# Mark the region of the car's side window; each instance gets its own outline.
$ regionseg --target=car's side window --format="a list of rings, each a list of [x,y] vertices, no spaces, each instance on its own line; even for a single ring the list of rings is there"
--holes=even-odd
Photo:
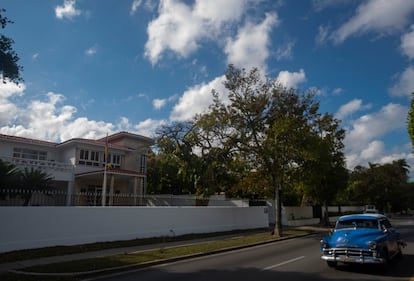
[[[388,219],[386,219],[385,218],[384,223],[387,228],[392,228],[392,226]]]
[[[380,226],[383,231],[387,230],[388,229],[392,228],[392,226],[390,222],[386,219],[380,221]]]

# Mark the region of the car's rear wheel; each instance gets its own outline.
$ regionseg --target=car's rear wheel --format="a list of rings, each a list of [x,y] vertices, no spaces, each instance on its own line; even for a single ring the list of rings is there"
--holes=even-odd
[[[336,268],[337,266],[337,262],[333,261],[327,261],[327,265],[332,268]]]
[[[399,243],[398,248],[398,250],[396,256],[397,260],[398,259],[402,258],[402,247]]]

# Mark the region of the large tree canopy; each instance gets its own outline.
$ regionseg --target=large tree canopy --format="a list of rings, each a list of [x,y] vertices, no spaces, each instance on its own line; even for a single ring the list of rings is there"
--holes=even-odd
[[[399,211],[409,207],[413,204],[412,199],[407,196],[412,193],[412,185],[408,185],[408,180],[409,166],[404,159],[400,159],[392,162],[393,163],[377,164],[369,163],[369,167],[365,167],[359,166],[355,167],[350,176],[348,187],[349,201],[362,205],[373,204],[381,211]]]
[[[199,116],[196,124],[200,126],[199,134],[210,140],[204,147],[209,147],[213,142],[215,146],[225,150],[228,157],[240,157],[247,163],[251,171],[258,172],[265,177],[269,185],[273,187],[276,204],[276,214],[275,235],[281,235],[281,191],[286,188],[292,188],[293,184],[292,175],[312,159],[320,159],[323,155],[334,154],[338,156],[325,159],[326,165],[332,167],[344,165],[342,154],[341,155],[343,132],[339,128],[338,121],[328,114],[319,114],[319,104],[316,100],[313,92],[302,93],[293,88],[289,89],[279,84],[277,80],[268,80],[261,77],[258,69],[253,69],[248,72],[230,66],[226,74],[225,86],[228,91],[228,101],[219,99],[219,93],[213,91],[214,102],[210,108],[210,112]],[[316,156],[314,150],[325,150]],[[332,181],[326,181],[326,185],[331,185]],[[332,169],[325,171],[333,173]]]

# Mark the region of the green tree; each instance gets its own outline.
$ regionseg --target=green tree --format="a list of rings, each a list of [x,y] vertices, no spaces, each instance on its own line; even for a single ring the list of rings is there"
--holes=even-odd
[[[238,69],[230,65],[226,75],[225,87],[228,91],[228,101],[221,101],[217,92],[213,90],[214,102],[210,108],[210,112],[203,115],[202,118],[208,118],[211,123],[219,124],[220,128],[215,135],[215,146],[237,154],[247,162],[251,168],[266,176],[268,182],[274,191],[276,212],[276,222],[274,230],[275,235],[282,236],[281,214],[282,190],[293,186],[292,173],[304,164],[311,149],[309,139],[314,135],[313,130],[314,124],[322,116],[318,113],[319,103],[315,101],[313,92],[300,93],[294,89],[288,89],[282,86],[275,80],[263,80],[257,68],[248,72]]]
[[[8,37],[1,33],[0,40],[0,73],[2,77],[4,83],[6,78],[7,78],[16,83],[23,81],[21,77],[21,71],[24,69],[18,65],[19,58],[17,54],[13,49],[14,40]],[[0,25],[3,30],[9,24],[13,22],[6,17],[1,14],[7,10],[3,9],[0,9]]]
[[[197,193],[197,185],[199,181],[201,170],[199,158],[193,151],[194,143],[193,135],[194,126],[192,121],[188,122],[179,122],[169,125],[163,126],[157,130],[157,157],[162,168],[161,174],[158,181],[163,194],[164,193],[170,191],[175,194],[190,193]]]
[[[312,197],[319,205],[324,206],[323,219],[324,224],[329,225],[328,205],[334,201],[340,191],[344,190],[347,186],[348,172],[345,166],[345,159],[343,151],[344,147],[343,142],[345,135],[345,131],[339,127],[339,120],[334,119],[331,115],[324,115],[315,124],[315,134],[312,140],[312,148],[309,152],[309,156],[303,167],[305,194]]]
[[[403,158],[386,164],[375,164],[369,163],[369,167],[356,166],[351,174],[347,191],[350,200],[362,205],[373,204],[381,211],[399,211],[407,207],[410,203],[406,193],[409,189],[408,178],[409,166]]]
[[[200,125],[193,121],[175,123],[170,125],[161,127],[157,132],[157,152],[156,154],[157,164],[161,166],[163,170],[157,169],[161,174],[157,177],[151,177],[152,180],[159,185],[158,191],[166,192],[170,188],[170,184],[176,183],[175,193],[191,193],[200,196],[206,196],[228,190],[234,184],[236,176],[233,172],[237,167],[233,159],[228,157],[224,150],[216,147],[210,142],[209,136],[200,130]]]
[[[18,168],[14,165],[3,161],[0,158],[0,189],[12,189],[17,187],[18,185],[19,176],[19,172]]]

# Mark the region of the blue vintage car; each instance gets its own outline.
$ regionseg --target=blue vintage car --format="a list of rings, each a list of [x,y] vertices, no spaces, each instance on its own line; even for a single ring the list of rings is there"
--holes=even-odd
[[[329,236],[323,237],[320,242],[322,254],[321,259],[326,261],[329,267],[336,267],[338,262],[345,263],[374,264],[386,264],[389,260],[402,254],[402,249],[406,244],[401,238],[400,234],[391,224],[385,215],[378,214],[358,214],[342,216],[338,219],[336,223],[335,229],[331,232]]]

